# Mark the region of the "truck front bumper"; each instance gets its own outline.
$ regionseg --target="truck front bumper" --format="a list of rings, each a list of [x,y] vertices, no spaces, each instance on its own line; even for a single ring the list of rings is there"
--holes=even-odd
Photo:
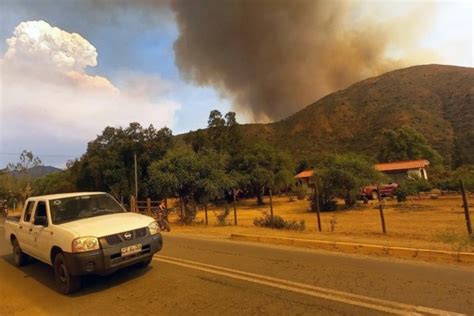
[[[72,275],[82,275],[91,274],[106,275],[123,268],[151,259],[152,256],[162,248],[163,242],[161,234],[159,232],[158,234],[121,243],[119,245],[106,247],[98,250],[81,253],[63,253],[69,270]],[[140,244],[142,245],[141,251],[132,255],[122,256],[121,249],[130,246]]]

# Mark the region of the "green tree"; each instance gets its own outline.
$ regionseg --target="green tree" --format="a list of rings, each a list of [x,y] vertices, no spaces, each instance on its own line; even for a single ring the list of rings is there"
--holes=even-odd
[[[120,128],[106,127],[102,134],[88,144],[87,152],[79,160],[74,162],[71,168],[71,176],[75,179],[77,188],[81,190],[98,190],[110,192],[118,198],[134,195],[134,154],[137,158],[139,186],[139,196],[156,197],[157,193],[149,181],[148,168],[152,161],[162,158],[165,154],[174,144],[172,133],[167,127],[157,130],[151,125],[147,128],[143,128],[139,123],[132,123],[126,128]]]
[[[447,173],[444,179],[439,184],[441,188],[449,190],[460,190],[460,180],[463,180],[465,189],[471,192],[474,192],[474,165],[463,165],[452,171]]]
[[[14,177],[9,179],[10,181],[11,187],[8,189],[11,194],[20,195],[21,199],[25,200],[31,195],[32,191],[32,180],[28,171],[32,168],[42,165],[42,162],[39,157],[35,156],[31,151],[23,150],[19,158],[19,162],[15,163],[9,163],[7,167],[8,173]]]
[[[379,161],[386,162],[406,160],[423,159],[429,160],[431,165],[436,167],[442,165],[442,158],[428,143],[424,136],[414,129],[408,126],[403,126],[395,130],[388,130],[384,131],[383,136],[384,140],[379,153]]]
[[[353,154],[341,154],[339,155],[329,155],[321,161],[320,167],[316,168],[312,180],[318,184],[320,206],[322,210],[327,209],[335,198],[340,198],[344,199],[346,207],[353,206],[360,191],[360,188],[371,183],[376,184],[383,181],[384,176],[373,167],[373,163],[359,155]]]
[[[454,141],[452,159],[451,168],[456,169],[462,166],[467,163],[468,163],[469,159],[470,159],[464,147],[458,139],[455,139]]]
[[[185,142],[191,146],[194,151],[198,152],[202,150],[214,150],[221,153],[226,153],[233,154],[240,150],[242,143],[242,134],[240,126],[237,121],[235,112],[227,112],[224,117],[221,112],[217,110],[211,110],[208,120],[208,125],[206,130],[198,130],[190,133],[184,137]]]
[[[202,152],[199,156],[199,166],[200,164],[199,178],[194,195],[195,202],[204,205],[206,216],[206,225],[207,223],[207,207],[208,203],[215,202],[224,198],[226,193],[235,188],[238,181],[227,172],[227,167],[229,159],[228,155],[218,153],[214,151],[208,151],[206,152]]]
[[[149,168],[150,177],[152,182],[156,188],[155,190],[162,193],[162,195],[175,194],[179,196],[182,208],[181,213],[181,221],[194,220],[194,212],[188,208],[188,204],[196,188],[196,184],[199,179],[199,168],[198,155],[194,151],[187,147],[178,147],[168,152],[162,160],[152,162]]]
[[[211,110],[208,120],[208,126],[207,133],[211,144],[215,150],[219,151],[223,151],[225,147],[226,137],[226,133],[225,119],[220,111],[216,110]]]
[[[190,145],[192,149],[196,152],[198,152],[212,148],[211,142],[207,134],[207,131],[202,129],[198,129],[197,131],[191,132],[186,135],[184,139],[186,143]]]
[[[31,151],[23,150],[19,158],[19,162],[15,163],[9,163],[7,167],[8,171],[15,171],[23,173],[27,173],[27,171],[31,168],[42,165],[42,162],[39,157],[35,156]]]
[[[51,194],[72,192],[76,191],[75,184],[71,182],[70,173],[67,169],[66,171],[55,172],[44,176],[34,180],[33,183],[33,194],[38,195],[42,195]]]
[[[176,195],[180,198],[183,213],[181,216],[182,221],[187,222],[194,220],[195,213],[194,209],[190,206],[190,202],[195,202],[201,204],[206,204],[212,201],[223,197],[226,191],[236,185],[232,179],[226,172],[227,157],[214,151],[201,152],[197,153],[188,147],[177,147],[167,153],[163,159],[152,163],[150,167],[150,172],[151,180],[157,191],[161,191],[161,195],[165,196]]]
[[[275,190],[280,189],[294,182],[293,177],[288,176],[294,172],[294,165],[290,156],[286,153],[280,151],[266,144],[253,144],[242,150],[233,157],[230,167],[232,175],[234,174],[240,183],[240,187],[251,194],[257,197],[257,204],[263,205],[263,196],[265,188]]]
[[[243,143],[243,135],[242,130],[240,125],[237,121],[235,112],[229,112],[225,115],[227,132],[226,139],[226,151],[231,155],[235,154],[242,149]]]

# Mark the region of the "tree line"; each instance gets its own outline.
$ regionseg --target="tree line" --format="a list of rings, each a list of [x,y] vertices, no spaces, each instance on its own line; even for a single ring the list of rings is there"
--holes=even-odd
[[[462,166],[453,172],[446,168],[440,155],[431,147],[420,133],[407,126],[385,131],[383,144],[372,158],[352,153],[316,153],[296,161],[291,154],[266,143],[245,137],[244,132],[233,111],[224,115],[215,109],[209,115],[207,128],[191,132],[183,136],[173,136],[169,128],[156,129],[151,125],[146,128],[137,123],[132,123],[127,127],[106,127],[103,132],[88,144],[86,153],[78,159],[68,162],[64,171],[47,175],[34,181],[27,176],[27,169],[42,162],[30,152],[24,151],[18,164],[11,164],[0,176],[0,197],[15,194],[22,200],[32,194],[46,194],[76,191],[107,191],[126,204],[130,196],[135,195],[134,172],[134,156],[137,156],[138,198],[148,197],[159,200],[170,197],[178,198],[181,202],[183,221],[193,221],[197,205],[206,207],[210,203],[232,200],[236,194],[240,198],[255,198],[258,204],[264,204],[263,195],[283,193],[294,194],[298,189],[294,176],[297,172],[307,169],[315,169],[314,176],[310,183],[318,186],[318,201],[321,210],[334,210],[335,198],[341,198],[349,208],[354,205],[361,187],[368,184],[389,181],[372,167],[375,162],[427,158],[431,163],[431,184],[448,188],[456,185],[455,177],[464,177],[469,189],[474,185],[474,167]],[[13,169],[20,173],[20,177],[11,177]]]

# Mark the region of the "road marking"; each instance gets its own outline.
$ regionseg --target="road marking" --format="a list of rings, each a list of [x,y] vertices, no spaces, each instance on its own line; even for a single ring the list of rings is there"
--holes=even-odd
[[[431,308],[390,301],[356,294],[324,288],[286,280],[223,267],[172,257],[160,255],[155,255],[153,259],[158,261],[227,277],[268,286],[293,292],[308,295],[313,297],[325,299],[385,312],[397,315],[465,315],[457,313]]]

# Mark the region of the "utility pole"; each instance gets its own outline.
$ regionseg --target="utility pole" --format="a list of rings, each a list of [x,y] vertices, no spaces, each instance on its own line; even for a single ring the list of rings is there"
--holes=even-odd
[[[137,167],[137,156],[135,151],[134,153],[134,166],[135,184],[135,198],[137,202],[138,200],[138,184]]]

